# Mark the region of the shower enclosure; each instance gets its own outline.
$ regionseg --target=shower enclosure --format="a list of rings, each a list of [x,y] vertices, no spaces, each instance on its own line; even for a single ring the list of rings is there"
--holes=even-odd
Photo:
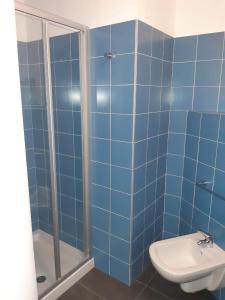
[[[48,294],[55,291],[54,297],[64,291],[63,282],[67,281],[67,289],[73,282],[73,274],[78,274],[82,267],[87,266],[82,271],[83,275],[94,265],[90,258],[89,197],[89,148],[87,74],[87,28],[83,26],[64,19],[21,4],[16,4],[16,13],[19,65],[26,154],[34,246],[35,261],[37,277],[38,293],[40,298],[48,299]]]

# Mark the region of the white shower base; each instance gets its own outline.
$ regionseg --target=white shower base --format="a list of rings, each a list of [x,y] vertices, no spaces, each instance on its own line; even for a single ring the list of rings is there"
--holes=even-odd
[[[38,289],[38,294],[40,295],[55,283],[54,255],[53,244],[53,237],[45,232],[41,230],[36,230],[33,234],[34,249],[35,261],[36,273],[37,277],[43,275],[47,278],[45,282],[41,283],[37,283]],[[85,260],[85,256],[82,251],[79,250],[60,240],[60,247],[61,269],[62,276],[65,275]],[[61,283],[48,295],[42,299],[57,299],[53,297],[58,297],[77,281],[94,267],[94,262],[92,258],[87,263]]]

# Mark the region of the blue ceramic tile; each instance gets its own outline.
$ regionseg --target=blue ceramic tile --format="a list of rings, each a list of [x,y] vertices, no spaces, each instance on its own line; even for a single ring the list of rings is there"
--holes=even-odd
[[[73,60],[72,63],[72,84],[75,85],[79,86],[80,84],[80,68],[79,61],[75,60]]]
[[[111,144],[111,164],[123,167],[130,168],[131,166],[131,158],[132,152],[131,154],[132,148],[132,147],[131,143],[123,142],[112,141]],[[103,150],[99,149],[100,151],[100,155],[102,155],[102,151]]]
[[[217,153],[216,166],[219,169],[223,170],[225,173],[225,144],[218,143]]]
[[[28,62],[28,50],[27,43],[25,42],[17,41],[18,55],[19,64],[27,64]]]
[[[151,59],[147,56],[139,54],[138,53],[137,62],[137,84],[145,85],[149,85],[150,81],[150,69]]]
[[[195,64],[192,62],[188,62],[184,63],[174,63],[173,67],[173,71],[172,86],[176,87],[183,86],[193,86],[194,80],[194,74]]]
[[[118,238],[112,236],[110,242],[110,252],[111,256],[112,256],[124,262],[128,263],[129,261],[130,244],[129,243]]]
[[[203,114],[202,117],[201,126],[201,130],[200,135],[201,137],[216,141],[218,139],[219,121],[219,116],[214,114]]]
[[[135,141],[139,141],[145,139],[147,136],[148,117],[147,114],[143,114],[141,115],[136,115],[135,130]]]
[[[74,185],[75,181],[74,178],[62,175],[60,177],[60,190],[62,194],[69,196],[74,198],[75,196],[75,183]]]
[[[147,155],[148,161],[150,161],[156,158],[157,157],[158,145],[158,137],[154,137],[156,138],[152,138],[148,140],[148,151]]]
[[[173,55],[174,39],[171,37],[167,36],[164,40],[164,52],[163,59],[168,61],[172,61],[173,59]]]
[[[165,227],[167,231],[171,233],[178,234],[179,226],[179,218],[175,216],[170,216],[172,215],[165,214],[164,219],[164,229]]]
[[[215,176],[214,191],[220,195],[224,196],[225,194],[225,187],[224,183],[225,177],[225,173],[219,170],[215,170]],[[215,201],[217,200],[216,198]],[[224,223],[225,225],[225,220]]]
[[[211,167],[204,164],[198,163],[197,167],[196,182],[207,181],[211,183],[211,184],[208,185],[209,188],[212,187],[213,178],[214,174],[214,169]]]
[[[133,200],[133,216],[135,216],[141,212],[144,208],[145,202],[145,189],[141,190],[143,191],[140,191],[134,195]]]
[[[123,283],[128,284],[129,284],[129,265],[118,260],[113,258],[114,257],[110,257],[110,274],[111,276],[116,278],[123,282]]]
[[[158,178],[164,175],[166,170],[166,156],[162,156],[164,157],[160,157],[158,160],[157,176]]]
[[[119,192],[111,190],[111,210],[116,214],[118,214],[128,218],[130,217],[130,210],[131,200],[130,196],[124,193]]]
[[[172,77],[172,63],[168,62],[163,62],[163,67],[162,82],[162,86],[170,86]]]
[[[204,214],[200,211],[194,208],[193,213],[193,215],[192,226],[194,230],[202,230],[207,232],[208,230],[208,225],[209,217]]]
[[[111,136],[112,140],[128,141],[128,142],[132,140],[132,116],[126,115],[128,116],[121,115],[117,115],[113,114],[111,117]]]
[[[219,89],[216,87],[195,87],[194,92],[194,101],[193,106],[194,110],[201,111],[217,111],[218,97],[218,93]]]
[[[117,24],[113,24],[111,27],[111,47],[112,53],[130,53],[134,52],[134,48],[135,42],[134,44],[135,38],[135,21],[128,21],[121,23]]]
[[[194,112],[188,112],[187,123],[187,134],[193,135],[195,136],[199,136],[200,124],[201,118],[201,114]]]
[[[92,251],[95,262],[95,267],[105,273],[109,274],[109,256],[103,252],[93,247],[93,249]]]
[[[172,88],[170,93],[168,96],[168,98],[171,104],[171,109],[175,109],[173,110],[179,109],[188,110],[192,109],[193,88],[194,87],[175,87],[177,88]]]
[[[59,153],[64,154],[66,154],[72,156],[74,155],[74,148],[73,139],[73,135],[61,133],[59,133],[58,136],[58,149]]]
[[[92,114],[92,136],[95,137],[108,139],[110,136],[110,128],[109,124],[110,120],[109,115],[105,114],[101,114],[95,113],[97,114]]]
[[[54,52],[54,60],[56,61],[60,61],[69,60],[71,57],[71,51],[70,44],[71,38],[70,34],[63,34],[65,35],[60,35],[53,38],[54,48],[53,46]]]
[[[92,138],[91,143],[91,154],[92,160],[99,162],[105,163],[109,163],[110,157],[110,144],[109,140],[100,139],[96,139]]]
[[[150,99],[149,108],[149,112],[155,112],[160,111],[161,94],[161,88],[159,87],[150,87]]]
[[[193,203],[193,198],[194,194],[195,184],[189,181],[187,181],[184,177],[183,182],[182,191],[182,195],[183,199],[191,203]]]
[[[146,177],[147,177],[146,179],[147,183],[151,183],[156,180],[157,168],[157,161],[155,160],[147,164],[147,172]]]
[[[75,158],[67,156],[63,155],[59,155],[60,172],[60,174],[66,175],[67,176],[74,177],[75,173],[74,166],[75,168],[75,164],[74,159]]]
[[[62,214],[61,223],[62,221],[62,231],[63,231],[71,235],[71,236],[75,236],[76,229],[75,224],[75,220],[72,218],[68,216]]]
[[[181,202],[179,198],[175,196],[169,195],[165,195],[165,211],[166,213],[174,215],[179,216],[180,212],[180,208]]]
[[[218,110],[219,112],[223,112],[224,114],[225,110],[225,87],[220,87],[219,101]]]
[[[80,33],[78,32],[73,32],[71,35],[71,58],[74,59],[79,59],[79,37]]]
[[[131,192],[131,170],[113,166],[111,168],[111,185],[112,189],[116,189],[115,190],[124,192],[130,194]]]
[[[197,62],[196,67],[196,74],[195,85],[198,86],[218,86],[220,81],[221,66],[221,62],[219,61],[214,60],[212,61],[203,61]]]
[[[220,224],[219,224],[215,221],[212,219],[210,219],[210,225],[209,230],[213,237],[216,244],[217,243],[224,251],[225,247],[225,242],[224,238],[225,234],[225,227],[224,227]]]
[[[30,86],[43,86],[44,84],[44,74],[42,73],[42,69],[40,65],[38,64],[34,64],[36,65],[29,65],[29,80]],[[69,78],[66,73],[64,81],[64,84],[69,84],[67,83],[66,83],[66,79],[70,79]],[[56,73],[57,79],[58,81],[58,73]],[[56,67],[56,72],[58,72],[58,70]],[[62,72],[65,70],[63,69],[60,71]],[[62,80],[63,75],[62,73],[61,78]]]
[[[152,204],[146,208],[145,207],[144,213],[144,217],[145,223],[147,223],[147,225],[154,224],[155,219],[156,205],[154,202],[153,204]],[[146,226],[146,224],[144,225]]]
[[[148,112],[149,98],[149,87],[147,86],[138,86],[137,84],[136,89],[136,114],[139,114]]]
[[[181,176],[183,175],[183,157],[181,156],[174,155],[168,154],[167,157],[167,173],[172,175]]]
[[[196,161],[193,160],[185,157],[184,160],[184,169],[183,174],[184,178],[185,178],[193,182],[195,182],[196,170]]]
[[[215,161],[216,149],[217,145],[216,142],[212,142],[207,140],[201,139],[200,140],[199,147],[199,151],[198,160],[201,162],[206,164],[210,166],[214,166],[215,165]]]
[[[75,136],[74,134],[74,139],[75,155],[77,157],[82,157],[82,145],[81,145],[82,143],[81,136]]]
[[[138,236],[143,232],[144,228],[144,212],[141,212],[140,214],[136,216],[133,220],[133,236],[136,237]]]
[[[159,116],[160,116],[159,134],[164,134],[168,132],[169,118],[169,112],[161,112]]]
[[[199,141],[197,137],[188,135],[186,136],[185,153],[186,156],[196,160],[197,159],[198,151],[198,141]]]
[[[104,58],[93,58],[91,59],[90,72],[90,81],[91,85],[109,85],[110,81],[110,64],[108,60]]]
[[[198,209],[202,211],[206,214],[209,215],[210,211],[211,199],[211,194],[204,190],[200,188],[196,187],[195,194],[194,204]]]
[[[166,154],[167,152],[167,147],[168,135],[166,134],[162,135],[160,135],[158,139],[159,140],[158,143],[158,156],[161,156]]]
[[[112,85],[123,84],[132,84],[134,81],[134,55],[132,54],[128,54],[124,55],[119,55],[115,57],[112,61],[111,68],[111,81]]]
[[[98,112],[109,113],[110,111],[110,87],[108,86],[92,86],[90,89],[91,112]]]
[[[170,132],[181,133],[185,133],[186,128],[187,112],[185,112],[179,111],[179,112],[173,111],[175,112],[171,111],[173,112],[170,112],[170,116],[169,129]]]
[[[182,155],[184,154],[185,142],[185,135],[181,134],[178,134],[170,133],[168,137],[168,152],[172,154]]]
[[[198,36],[198,45],[197,58],[200,59],[218,59],[222,57],[223,42],[224,38],[224,34],[223,32],[219,32],[219,33],[206,34]]]
[[[143,251],[143,234],[142,234],[132,242],[132,250],[131,248],[132,255],[131,260],[134,261],[138,258]]]
[[[172,104],[171,97],[172,93],[171,92],[171,87],[162,87],[161,92],[161,111],[168,111],[170,108],[171,102]]]
[[[164,195],[164,191],[163,189],[162,196],[156,201],[156,205],[155,216],[156,218],[160,217],[164,211],[164,198],[163,193]]]
[[[91,169],[91,174],[92,182],[106,187],[109,187],[110,181],[110,172],[109,165],[104,164],[100,163],[92,162]]]
[[[110,190],[107,188],[93,184],[92,183],[91,188],[92,204],[99,207],[104,209],[109,210],[110,196]]]
[[[145,183],[145,175],[146,169],[145,171],[146,167],[144,166],[137,168],[134,172],[134,191],[135,193],[144,187]]]
[[[188,37],[175,38],[174,49],[174,61],[177,62],[190,61],[194,61],[196,56],[196,48],[197,36],[192,36]]]
[[[62,213],[72,217],[75,218],[75,203],[74,199],[71,198],[67,196],[63,195],[61,195],[61,209]]]
[[[152,56],[154,57],[161,58],[162,60],[163,54],[163,48],[164,34],[160,31],[154,28],[152,30]]]
[[[111,91],[111,113],[128,114],[132,114],[133,110],[133,86],[112,86]]]
[[[146,162],[147,148],[147,140],[144,140],[137,143],[135,143],[134,158],[134,166],[135,168],[145,163]]]
[[[27,47],[28,63],[31,64],[37,64],[41,62],[39,56],[39,41],[32,41],[27,43]],[[21,63],[19,59],[20,64]]]
[[[54,82],[56,86],[70,86],[72,82],[72,63],[68,61],[63,61],[65,62],[58,62],[54,63],[54,70],[55,78]]]
[[[171,175],[167,175],[166,180],[166,193],[177,196],[180,196],[181,194],[182,182],[182,178],[180,177],[175,176]]]
[[[73,112],[73,133],[76,135],[81,135],[81,112]]]
[[[188,223],[189,225],[191,218],[192,220],[192,215],[193,209],[192,204],[191,206],[188,202],[184,201],[181,201],[181,219],[182,219]]]
[[[64,133],[73,134],[73,115],[71,111],[57,111],[56,115],[57,119],[57,131],[60,132]]]
[[[148,137],[152,137],[158,135],[159,133],[160,120],[159,116],[160,117],[159,113],[151,113],[149,114],[148,123]]]
[[[96,228],[92,228],[92,239],[93,247],[97,248],[106,253],[110,252],[109,251],[109,237],[108,233],[105,232]]]
[[[143,22],[138,20],[138,53],[142,53],[147,55],[151,55],[151,43],[152,27]]]
[[[91,211],[92,215],[92,225],[95,227],[105,231],[106,232],[110,231],[109,230],[109,212],[104,210],[97,207],[92,207]]]
[[[221,85],[224,86],[225,84],[225,64],[223,60],[222,62],[222,68],[221,81]]]
[[[220,124],[219,137],[219,141],[225,143],[225,115],[222,115],[221,117]]]
[[[90,30],[90,55],[91,57],[104,56],[105,53],[110,51],[110,26],[101,26],[103,27],[95,28]]]
[[[71,87],[54,87],[53,94],[54,108],[68,110],[72,110],[72,106],[71,95]]]
[[[162,82],[162,61],[158,59],[152,58],[151,63],[151,82],[150,80],[151,85],[161,86]]]
[[[111,234],[113,234],[113,235],[128,241],[129,240],[130,232],[130,223],[129,219],[123,217],[112,213],[111,216]]]

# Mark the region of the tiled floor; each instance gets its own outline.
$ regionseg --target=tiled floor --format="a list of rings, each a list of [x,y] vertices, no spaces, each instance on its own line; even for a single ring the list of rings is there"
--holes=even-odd
[[[178,285],[167,281],[158,274],[151,265],[146,270],[131,287],[129,287],[101,272],[95,269],[91,271],[57,300],[98,300],[102,299],[111,300],[135,300],[133,299],[142,300],[214,300],[214,297],[209,292],[205,291],[193,294],[188,294],[183,292]]]

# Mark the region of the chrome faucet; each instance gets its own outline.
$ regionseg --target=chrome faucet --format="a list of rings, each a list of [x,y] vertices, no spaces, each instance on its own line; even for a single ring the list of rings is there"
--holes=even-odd
[[[200,246],[206,246],[213,247],[213,238],[211,234],[203,231],[202,230],[198,230],[198,232],[202,234],[204,238],[197,241],[197,244]]]

